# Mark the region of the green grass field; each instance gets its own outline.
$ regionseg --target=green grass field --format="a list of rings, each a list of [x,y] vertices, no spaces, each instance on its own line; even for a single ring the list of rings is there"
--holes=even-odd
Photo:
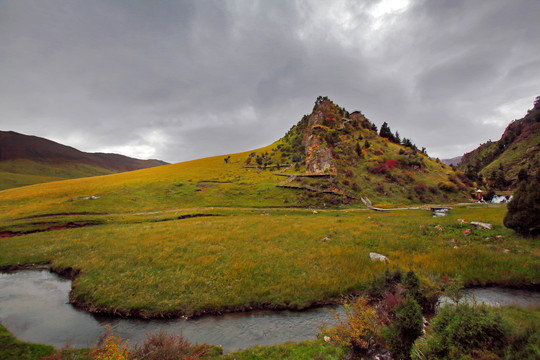
[[[462,276],[468,285],[499,284],[513,286],[537,285],[540,278],[540,256],[537,239],[521,238],[501,225],[505,206],[490,208],[455,208],[445,217],[434,219],[429,211],[417,210],[389,212],[320,210],[315,215],[311,210],[277,209],[213,209],[112,217],[107,215],[73,216],[63,219],[74,223],[90,217],[98,226],[33,233],[1,239],[0,248],[0,266],[48,261],[53,269],[72,268],[81,271],[73,284],[73,300],[90,310],[141,316],[188,315],[255,308],[303,308],[336,300],[343,294],[361,290],[374,275],[388,266],[414,270],[426,279],[434,281],[442,276]],[[52,221],[57,225],[60,217],[14,220],[7,228],[30,230]],[[472,229],[472,236],[463,234],[469,225],[459,223],[458,219],[494,223],[493,230]],[[390,264],[370,262],[369,252],[379,252],[389,257]],[[180,215],[212,214],[220,216],[177,219]],[[331,241],[320,241],[327,236]]]

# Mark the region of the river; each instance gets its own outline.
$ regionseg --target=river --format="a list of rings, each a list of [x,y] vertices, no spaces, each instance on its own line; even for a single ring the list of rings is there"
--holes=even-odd
[[[219,316],[206,316],[196,319],[143,320],[114,318],[94,315],[76,309],[68,303],[68,296],[72,282],[47,271],[21,271],[13,273],[0,273],[0,322],[14,335],[20,340],[52,345],[59,349],[68,342],[75,348],[94,346],[106,325],[110,326],[114,334],[128,340],[133,344],[142,341],[148,333],[155,333],[162,330],[172,334],[181,334],[192,343],[205,343],[223,346],[224,352],[236,351],[258,345],[268,345],[314,339],[319,331],[318,327],[324,322],[332,324],[333,318],[332,309],[342,311],[340,307],[324,307],[302,311],[261,311],[227,314]],[[477,302],[487,302],[494,305],[502,305],[517,304],[521,306],[540,306],[540,294],[526,291],[493,288],[466,289],[466,295],[475,297]]]

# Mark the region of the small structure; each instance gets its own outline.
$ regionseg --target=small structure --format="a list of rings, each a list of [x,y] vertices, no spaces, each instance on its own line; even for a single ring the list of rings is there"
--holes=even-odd
[[[483,196],[484,192],[480,189],[477,189],[476,192],[476,196],[477,200],[481,201],[482,199],[483,201]]]

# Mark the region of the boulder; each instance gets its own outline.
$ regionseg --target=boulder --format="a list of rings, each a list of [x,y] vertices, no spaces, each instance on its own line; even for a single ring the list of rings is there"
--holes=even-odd
[[[384,255],[372,252],[370,252],[369,255],[371,260],[374,261],[378,261],[389,262],[389,259],[385,256]]]

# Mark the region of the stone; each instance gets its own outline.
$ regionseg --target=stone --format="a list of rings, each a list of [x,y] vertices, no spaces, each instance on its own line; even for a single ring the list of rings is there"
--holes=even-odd
[[[324,336],[324,341],[328,343],[332,340],[331,339],[329,336]]]
[[[372,252],[370,252],[369,255],[371,260],[374,261],[378,261],[389,262],[389,259],[385,256],[384,255]]]
[[[473,226],[487,229],[491,229],[492,227],[492,225],[488,223],[476,222],[471,221],[470,224]]]
[[[325,237],[320,240],[323,242],[327,242],[331,240],[327,237]]]

